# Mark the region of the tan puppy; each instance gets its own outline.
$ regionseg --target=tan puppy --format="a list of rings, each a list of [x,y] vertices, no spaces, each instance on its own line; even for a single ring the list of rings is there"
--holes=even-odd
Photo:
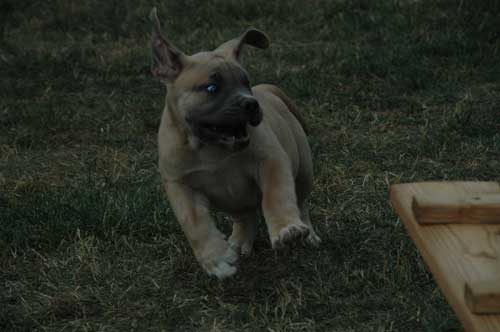
[[[164,81],[167,87],[166,105],[163,114],[159,131],[159,168],[170,203],[198,261],[208,274],[221,278],[234,275],[239,252],[245,256],[251,252],[256,231],[257,212],[261,209],[266,222],[268,231],[273,248],[282,248],[294,242],[304,239],[310,244],[318,245],[320,240],[311,227],[306,201],[312,186],[312,168],[311,153],[301,119],[294,104],[279,88],[271,85],[250,86],[247,74],[239,62],[239,56],[244,44],[263,49],[268,48],[269,40],[263,32],[251,28],[238,38],[227,42],[211,52],[202,52],[189,56],[184,54],[162,36],[155,8],[150,15],[153,22],[152,46],[153,60],[152,71],[154,75]],[[209,212],[212,206],[227,213],[233,218],[233,231],[228,241],[216,227]]]

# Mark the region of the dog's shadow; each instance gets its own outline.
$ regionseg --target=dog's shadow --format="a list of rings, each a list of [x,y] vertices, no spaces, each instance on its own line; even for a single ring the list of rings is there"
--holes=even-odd
[[[267,305],[274,302],[285,293],[306,293],[317,286],[317,279],[323,280],[328,279],[323,265],[326,261],[330,264],[342,264],[341,261],[345,259],[341,249],[335,246],[330,246],[326,240],[317,248],[300,244],[282,251],[272,250],[264,222],[259,220],[257,236],[254,245],[252,254],[248,257],[241,257],[238,266],[238,272],[232,277],[222,280],[207,276],[203,271],[199,273],[206,282],[200,282],[205,285],[204,289],[209,297],[215,298],[226,303],[239,304],[262,304]],[[230,227],[222,225],[222,229],[227,235]]]
[[[325,268],[325,264],[332,266],[342,266],[344,261],[348,258],[336,241],[329,241],[329,233],[323,230],[323,243],[317,248],[302,244],[280,251],[272,250],[265,223],[261,217],[258,223],[258,230],[252,253],[249,257],[240,257],[237,274],[222,280],[206,274],[193,257],[192,261],[184,261],[175,267],[176,281],[181,282],[178,287],[185,288],[187,284],[191,285],[189,292],[194,296],[203,297],[209,303],[216,305],[222,303],[229,305],[270,305],[289,295],[295,298],[311,293],[316,289],[318,284],[331,279],[328,274],[331,269]],[[231,232],[231,225],[222,214],[214,214],[218,229],[228,236]]]

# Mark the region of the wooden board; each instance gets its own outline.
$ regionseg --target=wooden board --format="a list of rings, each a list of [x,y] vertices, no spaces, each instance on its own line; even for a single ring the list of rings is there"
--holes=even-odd
[[[500,186],[495,182],[429,182],[425,183],[419,183],[392,185],[390,193],[391,201],[393,206],[401,218],[408,232],[421,252],[433,275],[448,301],[468,332],[500,332],[500,315],[474,315],[465,304],[464,291],[466,282],[471,283],[494,280],[500,278],[500,225],[454,224],[420,225],[416,220],[412,207],[412,203],[414,195],[431,195],[437,193],[446,196],[458,192],[466,195],[472,193],[500,193]]]
[[[495,280],[475,282],[470,282],[466,283],[464,295],[465,297],[465,301],[468,307],[473,313],[480,314],[500,314],[500,279]]]
[[[455,192],[445,195],[437,192],[430,195],[417,195],[413,197],[412,207],[417,220],[420,224],[437,223],[500,223],[500,194],[484,193],[471,193],[465,194],[462,192]]]

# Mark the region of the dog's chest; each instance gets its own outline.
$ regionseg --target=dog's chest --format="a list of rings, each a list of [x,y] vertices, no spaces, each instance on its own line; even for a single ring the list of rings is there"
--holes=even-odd
[[[254,179],[245,167],[237,166],[231,163],[228,163],[212,169],[197,170],[187,175],[187,180],[192,187],[205,195],[213,207],[231,213],[238,213],[257,208],[260,202],[260,191]]]

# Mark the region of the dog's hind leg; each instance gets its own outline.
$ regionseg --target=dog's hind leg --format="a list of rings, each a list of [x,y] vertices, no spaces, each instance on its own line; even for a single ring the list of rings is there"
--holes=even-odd
[[[307,205],[304,201],[301,205],[300,209],[301,217],[302,221],[309,227],[310,231],[307,237],[306,238],[306,242],[311,245],[317,247],[320,245],[321,241],[320,237],[315,232],[310,220],[309,211]]]
[[[228,240],[228,241],[232,248],[238,252],[243,256],[249,256],[252,252],[254,240],[256,235],[257,221],[257,216],[255,212],[245,214],[231,217],[232,223],[232,233]]]

